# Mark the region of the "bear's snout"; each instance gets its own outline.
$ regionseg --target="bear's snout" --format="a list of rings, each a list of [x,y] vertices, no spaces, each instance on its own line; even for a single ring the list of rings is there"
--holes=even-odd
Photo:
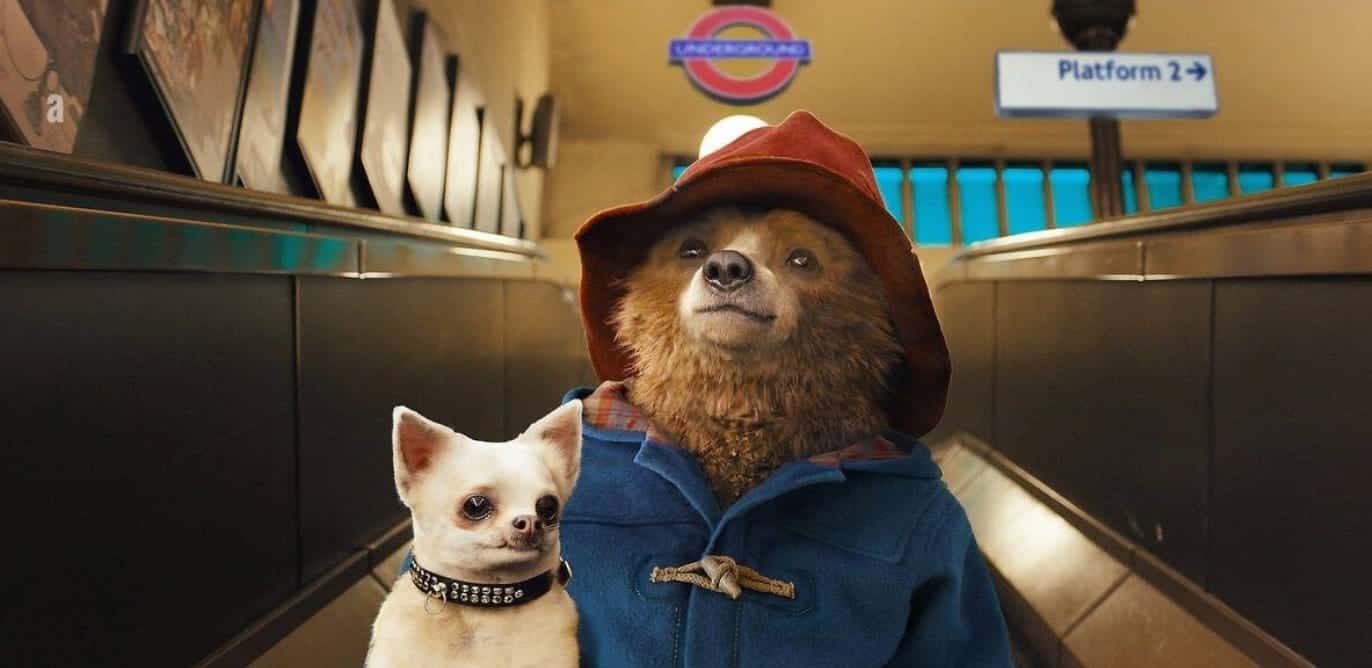
[[[747,284],[754,275],[753,266],[747,257],[741,253],[731,250],[723,250],[712,254],[706,261],[702,270],[704,278],[709,286],[720,292],[731,292]]]

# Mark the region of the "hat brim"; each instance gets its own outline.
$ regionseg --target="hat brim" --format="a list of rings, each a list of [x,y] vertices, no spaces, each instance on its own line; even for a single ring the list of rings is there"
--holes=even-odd
[[[846,235],[881,280],[898,338],[905,352],[905,368],[893,378],[887,414],[893,428],[918,436],[928,432],[941,418],[950,372],[948,353],[914,249],[903,229],[873,197],[852,181],[812,162],[782,157],[750,156],[720,162],[696,175],[688,173],[680,182],[650,201],[607,209],[587,220],[575,234],[582,262],[580,299],[591,359],[597,373],[603,380],[621,380],[632,374],[630,353],[617,344],[611,316],[624,293],[623,280],[645,257],[654,242],[676,225],[687,222],[692,215],[718,205],[743,204],[798,210]]]

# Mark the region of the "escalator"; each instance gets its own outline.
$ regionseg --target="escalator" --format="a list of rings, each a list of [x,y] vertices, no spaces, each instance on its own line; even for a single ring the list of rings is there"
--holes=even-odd
[[[1367,665],[1361,628],[1372,587],[1365,560],[1372,528],[1372,501],[1363,478],[1372,465],[1369,387],[1372,374],[1372,179],[1359,177],[1069,230],[1028,234],[969,247],[934,278],[935,301],[953,358],[954,370],[946,416],[929,443],[950,442],[943,465],[1003,586],[1007,615],[1029,638],[1046,666]]]
[[[402,229],[382,217],[32,151],[0,146],[0,335],[11,392],[0,413],[11,432],[0,479],[13,498],[42,501],[7,504],[9,567],[0,639],[14,665],[355,665],[365,651],[370,623],[409,540],[404,510],[395,499],[388,442],[390,407],[403,402],[478,438],[503,438],[540,415],[571,386],[594,384],[570,293],[539,278],[536,246],[417,223]],[[955,367],[945,419],[926,439],[971,519],[1027,666],[1353,666],[1366,664],[1360,629],[1372,588],[1365,566],[1372,510],[1364,479],[1372,464],[1368,392],[1372,361],[1372,179],[1358,176],[1161,214],[1013,237],[969,247],[930,281]],[[82,558],[95,543],[103,557]]]

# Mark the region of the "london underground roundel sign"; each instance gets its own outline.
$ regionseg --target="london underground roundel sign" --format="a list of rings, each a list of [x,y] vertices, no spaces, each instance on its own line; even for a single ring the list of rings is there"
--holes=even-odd
[[[810,62],[811,49],[809,40],[796,39],[790,27],[775,14],[763,8],[748,6],[725,6],[706,13],[691,26],[686,37],[671,40],[669,47],[669,62],[683,66],[690,80],[699,88],[716,99],[733,104],[749,104],[761,102],[778,94],[795,78],[801,64]],[[769,66],[759,74],[747,77],[735,77],[719,69],[713,61],[723,59],[754,59],[770,62]],[[764,33],[765,39],[719,39],[718,33],[733,26],[747,26]]]

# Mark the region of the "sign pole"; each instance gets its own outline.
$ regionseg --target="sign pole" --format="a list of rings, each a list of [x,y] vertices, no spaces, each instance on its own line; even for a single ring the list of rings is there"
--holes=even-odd
[[[1091,151],[1089,165],[1091,177],[1090,188],[1093,211],[1097,219],[1116,217],[1123,215],[1123,204],[1121,175],[1122,171],[1122,143],[1118,119],[1103,117],[1093,117],[1088,120],[1091,139]]]
[[[1134,0],[1053,0],[1053,15],[1062,35],[1080,51],[1113,52],[1126,33],[1135,10]],[[1091,150],[1089,167],[1091,178],[1090,187],[1093,210],[1097,219],[1116,217],[1123,214],[1122,171],[1122,144],[1118,120],[1114,117],[1092,116],[1089,120]]]

